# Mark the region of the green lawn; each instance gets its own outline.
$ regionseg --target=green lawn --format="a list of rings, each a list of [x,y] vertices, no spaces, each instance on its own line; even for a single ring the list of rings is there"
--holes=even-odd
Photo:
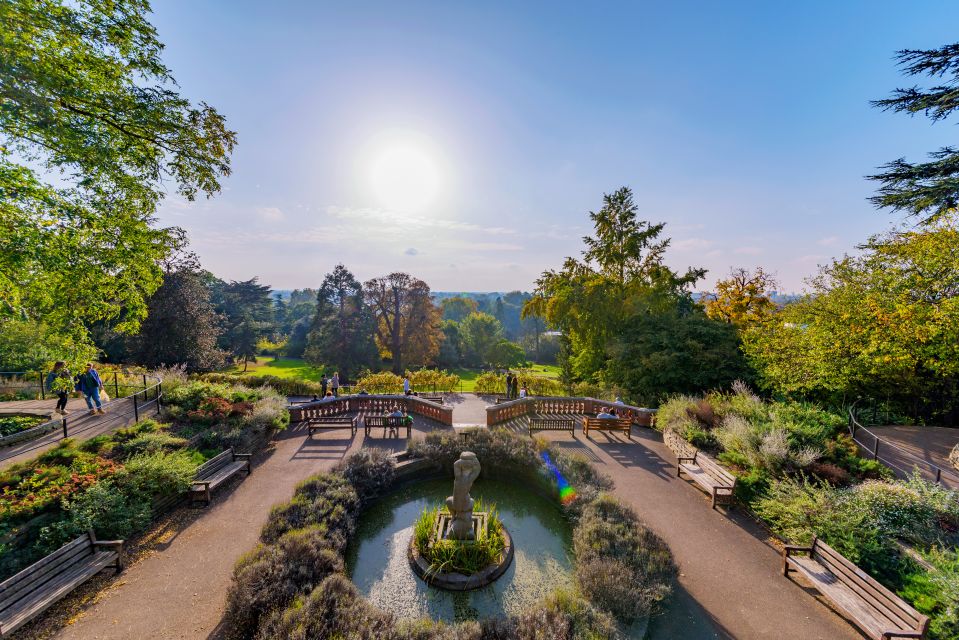
[[[263,376],[275,376],[281,378],[285,378],[319,382],[322,370],[307,364],[303,359],[283,358],[275,360],[270,356],[259,356],[257,362],[249,362],[247,366],[247,374]],[[226,373],[243,373],[243,365],[239,364],[226,369]]]
[[[283,358],[275,360],[270,356],[259,356],[257,362],[250,362],[247,366],[247,375],[274,376],[281,378],[285,378],[319,382],[322,370],[307,364],[303,359]],[[476,369],[457,368],[449,371],[461,377],[461,384],[457,390],[464,392],[474,392],[476,379],[482,372]],[[559,378],[559,367],[554,365],[547,365],[533,364],[531,369],[535,375],[547,378]],[[240,364],[226,369],[226,373],[242,374],[244,365]]]

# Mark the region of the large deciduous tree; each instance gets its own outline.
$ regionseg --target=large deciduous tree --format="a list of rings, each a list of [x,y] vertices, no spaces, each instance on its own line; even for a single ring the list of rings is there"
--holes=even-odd
[[[881,167],[882,172],[869,177],[881,183],[878,192],[871,200],[877,206],[903,212],[926,223],[931,223],[944,217],[954,218],[959,200],[959,147],[945,146],[929,154],[931,159],[926,162],[912,163],[900,158]],[[912,76],[927,76],[934,79],[935,85],[927,88],[913,87],[896,89],[891,97],[873,102],[878,108],[915,115],[920,112],[935,122],[947,119],[959,106],[959,44],[950,44],[937,49],[927,50],[902,50],[897,53],[897,58],[905,74]]]
[[[201,276],[191,269],[181,269],[165,273],[162,286],[150,297],[147,317],[142,324],[138,335],[133,338],[133,354],[137,363],[150,367],[185,364],[190,371],[209,371],[222,366],[226,355],[217,345],[221,318],[215,311],[210,299],[210,293]]]
[[[181,239],[177,230],[154,228],[154,211],[171,183],[179,194],[192,200],[198,194],[212,195],[220,190],[220,178],[230,173],[229,157],[237,138],[216,110],[203,102],[195,105],[178,93],[170,71],[161,61],[162,45],[147,18],[149,4],[142,0],[8,0],[0,3],[0,318],[37,318],[82,338],[91,322],[115,318],[118,330],[133,332],[147,312],[147,300],[162,282],[160,262]]]
[[[212,298],[217,312],[223,316],[223,332],[220,338],[220,346],[234,356],[243,360],[245,368],[249,359],[256,359],[259,340],[273,328],[274,309],[270,286],[258,284],[258,278],[254,277],[250,280],[225,282],[213,277],[211,286]]]
[[[305,356],[308,362],[317,366],[333,367],[340,375],[341,379],[351,379],[352,375],[373,364],[378,353],[374,341],[374,317],[365,302],[362,285],[345,266],[341,264],[335,267],[333,272],[326,275],[317,293],[315,314],[312,326],[308,335]]]
[[[455,296],[441,300],[442,316],[444,320],[451,320],[456,322],[460,322],[471,313],[476,312],[478,308],[477,302],[470,298],[463,296]]]
[[[901,409],[912,412],[915,401],[940,415],[958,409],[955,399],[959,381],[959,229],[954,222],[941,220],[918,228],[874,236],[864,246],[861,254],[835,260],[810,281],[811,289],[803,299],[788,305],[768,321],[751,325],[744,332],[744,347],[766,387],[780,393],[818,397],[838,402],[862,395],[898,402]]]
[[[408,367],[430,364],[438,354],[442,334],[440,330],[440,312],[432,303],[429,286],[424,282],[404,273],[393,273],[386,276],[370,280],[364,284],[364,295],[375,316],[376,342],[382,356],[391,359],[393,372],[401,375]]]
[[[460,324],[460,333],[465,347],[467,363],[474,365],[493,364],[491,358],[493,348],[503,337],[503,331],[502,324],[492,315],[486,313],[472,312]]]

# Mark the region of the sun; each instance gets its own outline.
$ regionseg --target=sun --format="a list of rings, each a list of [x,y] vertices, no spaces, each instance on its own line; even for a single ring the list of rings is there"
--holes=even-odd
[[[412,140],[394,141],[384,145],[373,153],[369,168],[369,180],[372,193],[383,207],[400,211],[414,211],[423,209],[435,201],[439,192],[441,183],[440,170],[433,154],[425,143]]]

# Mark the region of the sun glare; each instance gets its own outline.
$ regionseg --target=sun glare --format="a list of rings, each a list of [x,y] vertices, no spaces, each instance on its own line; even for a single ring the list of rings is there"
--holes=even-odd
[[[440,172],[434,157],[424,145],[411,141],[397,141],[384,146],[374,153],[369,169],[370,186],[374,195],[383,207],[399,210],[417,210],[425,208],[435,200],[440,188]]]

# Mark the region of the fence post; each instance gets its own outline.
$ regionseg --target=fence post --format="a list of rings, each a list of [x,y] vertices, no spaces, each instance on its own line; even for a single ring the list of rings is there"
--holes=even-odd
[[[146,391],[147,387],[146,376],[145,372],[143,375],[142,373],[143,390]],[[146,398],[146,393],[145,395],[145,400]]]
[[[941,482],[941,473],[942,469],[938,467],[936,469],[936,484],[940,484]]]
[[[876,436],[874,436],[875,438],[875,444],[873,450],[873,452],[874,460],[878,460],[878,452],[880,443],[880,439]]]
[[[38,376],[40,391],[41,399],[45,401],[45,396],[44,381],[42,372],[38,372]]]
[[[114,376],[113,374],[114,380],[115,393],[114,398],[118,398],[120,397],[118,385],[118,375],[116,370],[114,370]]]
[[[139,421],[138,412],[138,407],[136,394],[135,392],[132,396],[134,413],[135,419],[135,423]]]
[[[68,433],[67,418],[64,416],[62,419],[63,438],[65,439],[68,437]]]
[[[161,411],[162,384],[162,382],[158,382],[156,388],[156,414],[159,415]]]

